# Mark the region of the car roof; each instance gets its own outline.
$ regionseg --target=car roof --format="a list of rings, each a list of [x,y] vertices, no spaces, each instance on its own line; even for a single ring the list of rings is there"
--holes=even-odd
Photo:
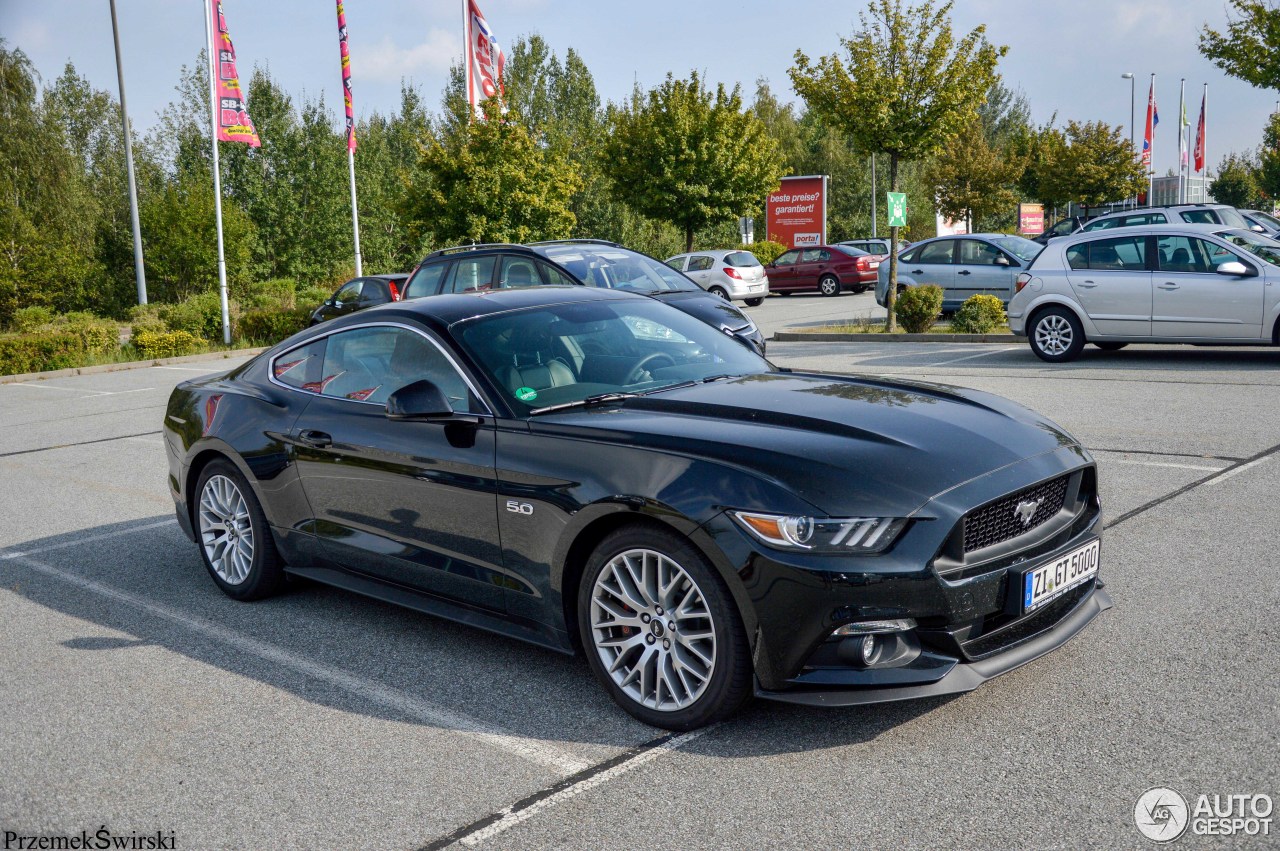
[[[1095,239],[1116,238],[1164,234],[1194,234],[1198,235],[1213,234],[1225,230],[1242,230],[1222,223],[1169,223],[1163,224],[1144,225],[1077,233],[1057,238],[1051,241],[1050,246],[1068,246]]]

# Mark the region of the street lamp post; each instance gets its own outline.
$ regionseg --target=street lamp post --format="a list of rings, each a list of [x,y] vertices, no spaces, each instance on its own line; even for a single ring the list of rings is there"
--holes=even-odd
[[[1131,138],[1131,150],[1136,150],[1135,119],[1135,75],[1131,72],[1125,72],[1121,75],[1123,79],[1129,79],[1131,86],[1130,134]],[[1137,206],[1136,196],[1133,200],[1133,207]]]

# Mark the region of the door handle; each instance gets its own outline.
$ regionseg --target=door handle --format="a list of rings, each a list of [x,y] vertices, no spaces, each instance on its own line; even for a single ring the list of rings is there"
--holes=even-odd
[[[327,433],[315,430],[306,429],[298,432],[298,440],[305,445],[317,448],[329,447],[332,443],[332,437]]]
[[[1089,280],[1087,280],[1082,282],[1079,286],[1083,288],[1093,288],[1097,286],[1096,282]]]
[[[959,275],[967,276],[971,274],[972,273],[968,270],[962,270],[957,273]]]
[[[1175,290],[1179,288],[1179,285],[1173,282],[1165,282],[1164,284],[1158,285],[1160,289],[1169,290]]]
[[[923,270],[917,269],[911,271],[911,274],[923,274]]]

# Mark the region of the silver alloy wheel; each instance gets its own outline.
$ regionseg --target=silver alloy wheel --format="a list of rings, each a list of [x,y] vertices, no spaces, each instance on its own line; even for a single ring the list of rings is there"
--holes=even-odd
[[[701,697],[712,677],[717,659],[714,623],[701,589],[681,566],[667,556],[649,549],[630,549],[614,557],[603,567],[592,589],[590,618],[594,648],[614,683],[636,703],[654,710],[669,712],[687,708]]]
[[[828,296],[837,294],[839,287],[839,285],[835,278],[825,277],[820,282],[820,289],[823,295],[828,295]]]
[[[1041,350],[1053,356],[1059,356],[1065,354],[1074,342],[1074,332],[1070,323],[1063,316],[1052,314],[1041,319],[1036,325],[1035,340]]]
[[[251,569],[254,553],[254,538],[248,503],[235,482],[223,475],[214,475],[206,481],[200,500],[198,522],[201,541],[205,554],[218,577],[230,585],[239,585],[245,581]]]

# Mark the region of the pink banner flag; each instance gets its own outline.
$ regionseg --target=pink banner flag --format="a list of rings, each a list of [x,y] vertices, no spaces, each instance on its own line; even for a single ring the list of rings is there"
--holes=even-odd
[[[505,66],[505,58],[488,24],[474,0],[466,0],[467,13],[465,24],[465,60],[468,73],[468,101],[475,110],[486,99],[502,93],[503,88],[502,79]]]
[[[237,73],[235,52],[228,29],[220,0],[210,0],[211,10],[215,24],[216,78],[218,104],[217,139],[221,141],[246,143],[253,147],[260,147],[260,141],[252,121],[249,116]]]
[[[347,27],[343,0],[336,0],[337,17],[340,45],[342,76],[345,108],[347,143],[349,151],[354,151],[357,146],[355,131],[351,81],[350,59]]]

